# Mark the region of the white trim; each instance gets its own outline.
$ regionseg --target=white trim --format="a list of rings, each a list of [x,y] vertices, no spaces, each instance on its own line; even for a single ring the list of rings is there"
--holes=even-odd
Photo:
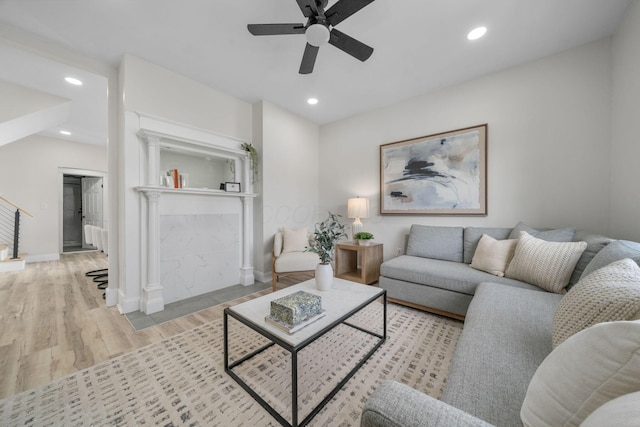
[[[56,253],[57,254],[49,254],[31,255],[27,255],[25,258],[25,262],[28,263],[46,262],[51,261],[59,261],[60,257],[60,254]]]
[[[105,222],[108,222],[108,210],[109,190],[107,177],[109,173],[105,172],[92,170],[62,167],[58,167],[58,179],[59,183],[58,188],[58,250],[61,255],[64,251],[63,220],[64,216],[63,207],[64,202],[63,198],[64,192],[64,175],[75,175],[102,178],[103,184],[103,203],[102,207],[103,213],[102,217],[103,221],[102,227],[105,227]]]

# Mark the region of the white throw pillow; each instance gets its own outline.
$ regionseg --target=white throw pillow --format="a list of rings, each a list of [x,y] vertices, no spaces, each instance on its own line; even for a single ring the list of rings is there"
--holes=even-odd
[[[576,333],[558,346],[545,358],[536,371],[529,385],[521,410],[521,418],[525,427],[541,427],[578,426],[594,411],[608,401],[640,389],[640,321],[621,321],[600,323]]]
[[[638,392],[627,394],[614,399],[602,405],[589,415],[580,425],[580,427],[601,427],[605,426],[626,427],[636,427],[640,426],[640,390]]]
[[[308,238],[308,233],[307,228],[304,228],[296,230],[284,228],[283,233],[283,246],[282,253],[295,252],[303,252],[307,247],[309,243]]]
[[[480,239],[470,265],[471,267],[500,277],[504,277],[504,273],[513,257],[515,249],[518,239],[497,240],[487,234],[483,234]]]
[[[598,323],[611,321],[632,320],[640,319],[640,267],[632,260],[627,258],[610,264],[595,271],[579,281],[562,299],[555,312],[553,320],[553,348],[558,345],[570,336],[581,330]]]
[[[587,246],[587,242],[550,242],[533,237],[524,231],[520,231],[520,236],[516,247],[514,256],[505,273],[506,277],[531,283],[551,292],[561,293],[568,284],[572,273],[580,257]]]

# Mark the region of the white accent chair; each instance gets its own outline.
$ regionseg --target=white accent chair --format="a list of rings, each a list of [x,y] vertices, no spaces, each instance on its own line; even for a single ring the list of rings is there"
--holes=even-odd
[[[312,252],[304,252],[312,235],[306,229],[292,230],[286,228],[274,235],[274,242],[272,256],[272,290],[276,291],[277,282],[279,277],[304,273],[314,272],[320,260],[317,254]]]

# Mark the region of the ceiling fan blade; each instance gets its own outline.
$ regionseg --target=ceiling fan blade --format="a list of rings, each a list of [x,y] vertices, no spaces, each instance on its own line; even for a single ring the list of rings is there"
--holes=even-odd
[[[265,35],[299,34],[305,34],[305,29],[304,24],[297,24],[288,23],[286,24],[248,24],[247,27],[250,33],[256,36]]]
[[[316,0],[297,0],[297,2],[304,16],[308,18],[313,16],[317,16],[318,12],[318,8],[316,2]]]
[[[319,48],[308,43],[307,42],[299,71],[300,74],[310,74],[313,70],[318,52]]]
[[[370,57],[374,49],[367,45],[335,29],[331,29],[329,43],[345,52],[346,53],[364,62]]]
[[[325,13],[328,22],[331,26],[335,26],[358,11],[374,1],[375,0],[340,0],[328,9]]]

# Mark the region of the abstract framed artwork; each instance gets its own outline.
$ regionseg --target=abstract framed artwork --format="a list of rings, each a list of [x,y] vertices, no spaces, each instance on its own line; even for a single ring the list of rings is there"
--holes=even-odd
[[[380,145],[380,214],[460,215],[487,215],[487,124],[386,144]]]

